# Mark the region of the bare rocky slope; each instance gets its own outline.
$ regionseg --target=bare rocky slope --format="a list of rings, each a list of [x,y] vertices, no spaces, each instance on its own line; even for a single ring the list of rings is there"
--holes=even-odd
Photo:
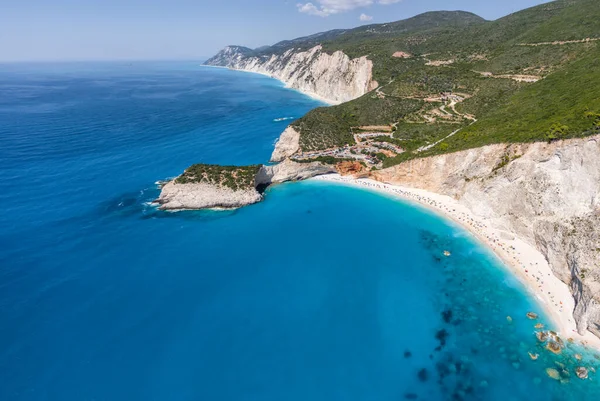
[[[574,315],[581,334],[588,330],[600,337],[600,135],[591,137],[546,143],[514,144],[498,144],[465,151],[409,161],[399,165],[373,173],[373,177],[381,181],[419,188],[453,197],[496,228],[513,233],[537,248],[547,259],[555,275],[570,286],[576,304]]]
[[[175,211],[180,210],[190,210],[220,208],[227,209],[232,209],[256,203],[262,201],[262,196],[255,188],[251,188],[242,190],[235,190],[222,186],[205,183],[188,183],[182,184],[172,180],[163,186],[159,197],[155,202],[159,204],[159,209]]]
[[[372,79],[373,62],[364,57],[352,59],[339,50],[330,55],[323,51],[322,46],[318,45],[305,51],[290,49],[280,54],[275,54],[256,56],[248,49],[237,46],[229,46],[207,61],[204,65],[224,67],[269,75],[283,82],[292,88],[297,89],[309,95],[318,97],[330,103],[340,103],[352,100],[361,96],[377,87],[377,82]]]

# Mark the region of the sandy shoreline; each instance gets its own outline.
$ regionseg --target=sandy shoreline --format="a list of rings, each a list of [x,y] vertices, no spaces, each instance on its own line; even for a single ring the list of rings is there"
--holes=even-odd
[[[303,91],[297,88],[293,88],[283,81],[277,78],[270,74],[266,73],[259,72],[233,68],[220,66],[216,66],[206,65],[203,64],[199,67],[224,69],[234,71],[256,74],[265,76],[276,80],[283,83],[286,88],[294,90],[301,93],[306,96],[319,101],[328,105],[336,105],[341,103],[337,102],[325,98],[312,92]]]
[[[583,345],[596,349],[600,349],[600,339],[588,332],[583,336],[578,334],[572,312],[574,308],[574,299],[567,285],[554,276],[549,265],[543,255],[532,246],[521,240],[511,233],[495,229],[487,224],[484,220],[477,217],[467,208],[452,198],[423,190],[400,186],[387,184],[370,179],[358,179],[350,177],[343,177],[337,174],[331,174],[312,178],[316,180],[334,182],[358,187],[380,192],[414,202],[427,208],[457,223],[466,229],[495,253],[504,263],[511,272],[522,281],[530,292],[544,308],[560,336],[565,339],[571,338]]]

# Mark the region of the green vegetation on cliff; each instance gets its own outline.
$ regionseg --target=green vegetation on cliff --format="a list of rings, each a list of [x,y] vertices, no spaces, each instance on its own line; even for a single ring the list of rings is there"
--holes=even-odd
[[[550,75],[545,79],[524,89],[501,101],[480,120],[475,124],[466,128],[448,140],[450,150],[463,148],[467,145],[473,147],[499,142],[525,142],[561,139],[598,133],[597,120],[593,117],[600,112],[600,95],[597,91],[600,87],[600,53],[597,49],[575,61],[562,70]]]
[[[262,165],[238,166],[226,166],[202,164],[195,164],[186,169],[184,173],[174,181],[178,184],[204,183],[213,185],[226,187],[235,190],[245,190],[255,188],[255,178]]]
[[[461,150],[493,143],[548,141],[597,133],[599,129],[600,99],[600,40],[600,3],[596,0],[559,0],[518,12],[492,22],[485,21],[469,13],[453,12],[428,13],[397,23],[364,26],[353,30],[320,35],[311,39],[320,41],[328,52],[342,50],[351,57],[368,56],[374,63],[374,76],[381,87],[357,99],[337,106],[315,109],[293,124],[301,132],[300,145],[303,152],[336,148],[355,143],[354,135],[361,126],[396,126],[393,137],[407,152],[384,160],[385,167],[411,158]]]

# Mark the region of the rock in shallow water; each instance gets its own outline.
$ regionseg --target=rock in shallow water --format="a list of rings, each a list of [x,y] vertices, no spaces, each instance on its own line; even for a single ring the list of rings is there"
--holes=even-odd
[[[576,368],[576,373],[578,377],[579,378],[583,380],[588,379],[589,373],[587,368],[583,367],[580,367]]]
[[[562,348],[560,344],[557,342],[552,340],[547,343],[546,348],[548,350],[555,354],[559,354],[562,352]]]
[[[547,368],[546,370],[546,374],[551,378],[555,380],[560,380],[560,374],[557,369],[551,368]]]

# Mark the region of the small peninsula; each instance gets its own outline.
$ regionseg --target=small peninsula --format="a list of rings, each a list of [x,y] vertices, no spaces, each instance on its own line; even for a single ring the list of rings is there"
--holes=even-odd
[[[201,209],[210,208],[234,208],[252,204],[261,201],[262,195],[257,191],[256,177],[261,167],[260,165],[248,166],[228,166],[197,164],[188,168],[182,175],[162,186],[161,194],[157,202],[163,210]]]
[[[160,195],[156,202],[161,210],[233,209],[253,204],[263,200],[263,194],[266,187],[273,184],[307,179],[319,175],[337,171],[332,167],[318,162],[304,163],[298,163],[288,160],[283,162],[275,165],[228,166],[197,164],[190,167],[180,176],[168,182],[162,186]]]

